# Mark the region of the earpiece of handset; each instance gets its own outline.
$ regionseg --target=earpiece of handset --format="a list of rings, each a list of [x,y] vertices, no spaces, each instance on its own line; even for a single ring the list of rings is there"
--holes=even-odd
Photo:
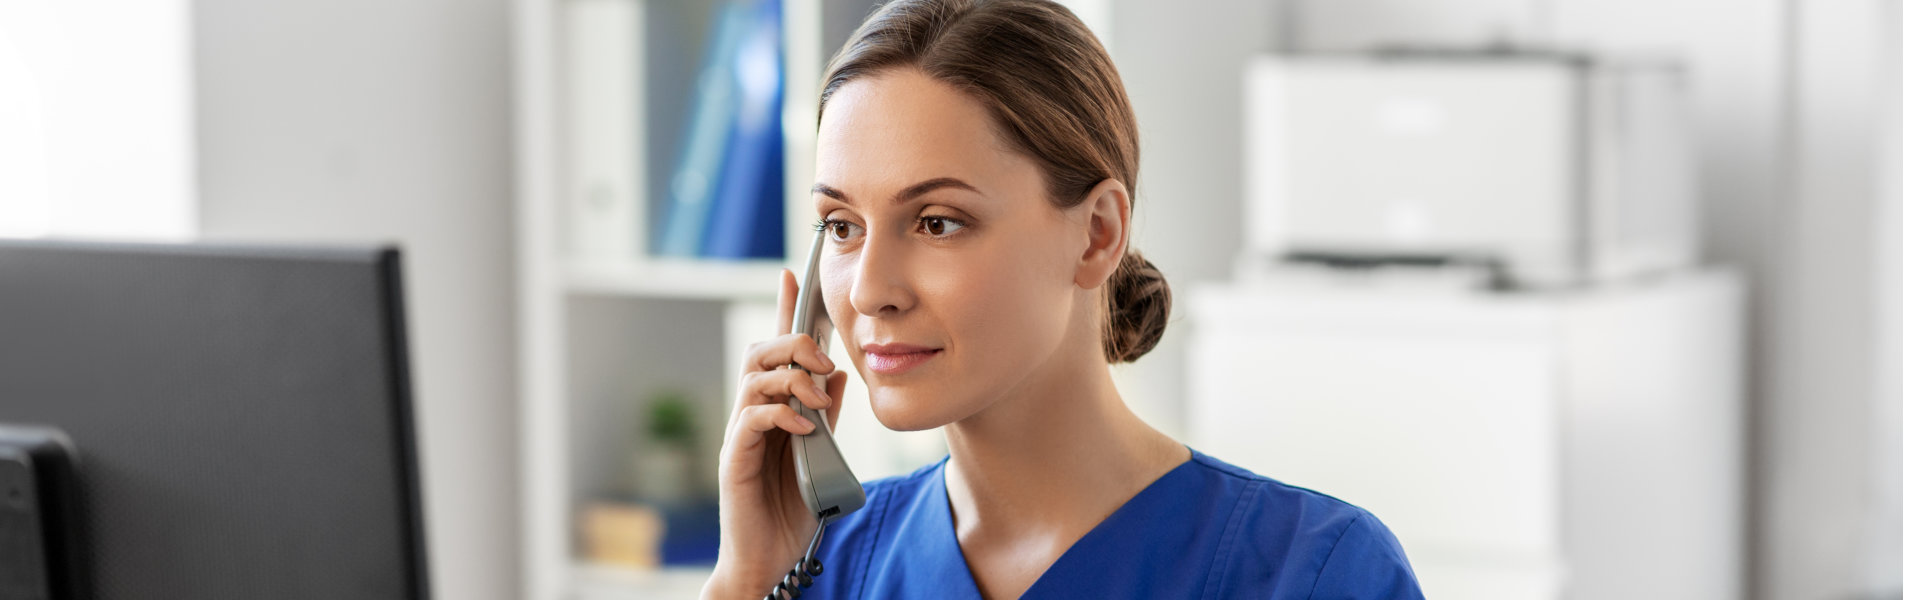
[[[805,406],[796,398],[790,398],[789,405],[812,423],[814,428],[810,433],[794,437],[794,459],[801,495],[810,511],[815,514],[822,524],[864,507],[865,495],[857,479],[851,472],[831,433],[829,425],[821,412]],[[792,331],[810,335],[822,350],[828,347],[833,327],[825,307],[819,277],[819,261],[824,241],[824,230],[814,238],[806,271],[797,296]],[[825,375],[813,374],[814,382],[824,388]]]

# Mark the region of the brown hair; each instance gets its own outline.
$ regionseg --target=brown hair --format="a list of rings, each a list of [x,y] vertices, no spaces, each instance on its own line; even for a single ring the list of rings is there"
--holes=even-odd
[[[997,120],[1000,136],[1014,148],[1037,161],[1047,178],[1052,203],[1063,210],[1079,205],[1097,184],[1111,177],[1124,185],[1130,199],[1135,197],[1139,146],[1136,120],[1115,66],[1094,34],[1066,8],[1048,0],[895,0],[877,8],[828,64],[815,123],[832,95],[847,82],[897,67],[912,67],[979,100]],[[1132,362],[1156,346],[1166,326],[1171,303],[1170,288],[1161,272],[1131,248],[1106,283],[1109,298],[1103,339],[1107,362]]]

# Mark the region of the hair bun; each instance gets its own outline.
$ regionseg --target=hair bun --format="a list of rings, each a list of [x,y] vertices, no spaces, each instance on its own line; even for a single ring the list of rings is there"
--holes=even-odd
[[[1169,318],[1171,305],[1171,289],[1160,270],[1142,256],[1138,250],[1129,250],[1108,282],[1109,291],[1108,318],[1105,339],[1105,355],[1109,363],[1133,362],[1155,347],[1165,330]]]

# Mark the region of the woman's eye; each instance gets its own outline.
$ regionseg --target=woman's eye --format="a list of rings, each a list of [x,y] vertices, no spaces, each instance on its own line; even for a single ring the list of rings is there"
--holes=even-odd
[[[858,234],[859,227],[849,222],[842,220],[827,220],[824,225],[829,235],[837,241],[844,241]]]
[[[944,217],[929,216],[920,218],[920,229],[925,232],[936,237],[946,236],[963,229],[967,225],[955,219]]]

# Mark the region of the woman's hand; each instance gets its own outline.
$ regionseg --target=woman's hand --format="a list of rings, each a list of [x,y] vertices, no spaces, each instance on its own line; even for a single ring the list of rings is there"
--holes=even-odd
[[[721,540],[717,569],[704,588],[702,598],[762,598],[803,556],[817,522],[798,492],[790,434],[806,434],[814,427],[787,404],[790,397],[798,397],[806,406],[824,411],[830,427],[836,424],[848,373],[836,370],[826,354],[806,335],[790,332],[798,287],[792,272],[783,269],[776,332],[779,336],[750,346],[745,358],[737,401],[731,412],[719,461]],[[810,374],[828,374],[825,389],[817,388]],[[795,362],[804,369],[788,369]]]

